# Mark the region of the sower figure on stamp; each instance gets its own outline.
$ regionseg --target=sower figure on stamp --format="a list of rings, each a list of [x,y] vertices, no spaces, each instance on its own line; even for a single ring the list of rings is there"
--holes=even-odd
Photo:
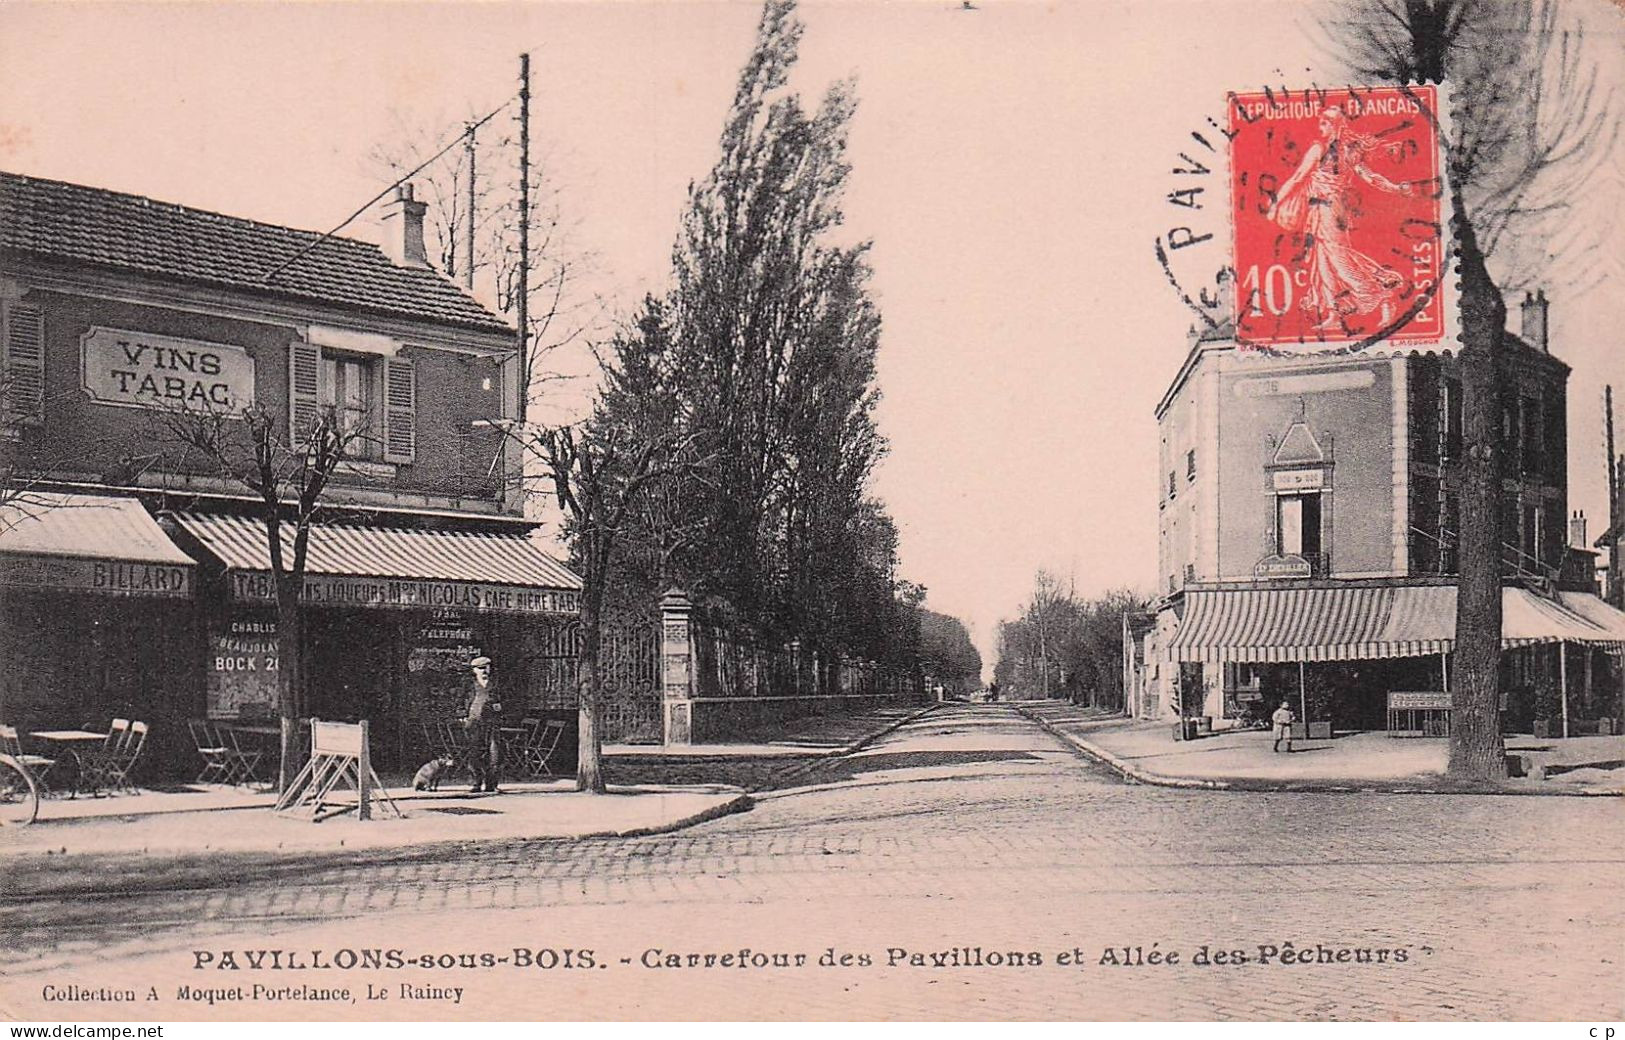
[[[469,767],[473,775],[472,792],[497,792],[500,762],[499,732],[501,707],[496,686],[492,679],[492,663],[490,658],[481,655],[470,662],[472,675],[468,682],[468,709],[463,724],[468,734],[467,749]]]
[[[1311,144],[1269,208],[1267,218],[1292,231],[1302,231],[1306,241],[1308,290],[1299,305],[1320,318],[1316,330],[1336,329],[1349,316],[1380,311],[1380,323],[1386,327],[1394,318],[1396,305],[1410,290],[1403,275],[1353,247],[1350,234],[1356,209],[1352,202],[1354,178],[1385,192],[1410,196],[1418,190],[1411,184],[1396,183],[1370,169],[1366,160],[1382,147],[1374,138],[1354,131],[1345,113],[1336,106],[1326,109],[1319,121],[1320,138]]]
[[[1291,727],[1295,717],[1287,701],[1283,700],[1281,704],[1272,715],[1274,738],[1273,751],[1279,752],[1284,740],[1287,753],[1292,753],[1292,734]]]

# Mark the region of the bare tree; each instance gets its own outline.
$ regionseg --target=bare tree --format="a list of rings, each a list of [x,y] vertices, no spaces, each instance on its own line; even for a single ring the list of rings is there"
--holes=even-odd
[[[285,790],[297,772],[301,758],[296,721],[306,713],[305,684],[302,666],[303,634],[299,605],[307,567],[309,537],[323,498],[340,463],[372,436],[364,424],[346,424],[332,407],[319,408],[291,434],[287,416],[254,405],[239,414],[198,410],[168,410],[161,415],[162,437],[182,451],[182,465],[202,464],[216,476],[238,483],[258,497],[257,513],[264,525],[276,600],[278,663],[278,713],[282,721],[279,790]]]
[[[697,436],[662,374],[670,359],[657,311],[646,313],[639,324],[613,337],[609,349],[601,352],[598,394],[587,418],[571,423],[517,425],[509,433],[535,464],[531,481],[554,500],[574,548],[573,558],[582,575],[581,646],[578,667],[578,790],[601,793],[606,789],[602,769],[602,641],[606,595],[620,562],[617,555],[628,530],[660,516],[704,473],[709,462],[696,452]]]
[[[1050,690],[1049,679],[1049,665],[1052,650],[1055,646],[1056,615],[1067,595],[1061,587],[1060,580],[1046,569],[1040,568],[1035,574],[1033,592],[1027,608],[1027,615],[1031,622],[1036,636],[1041,675],[1041,698],[1048,698]]]
[[[427,207],[425,226],[431,258],[450,279],[473,282],[472,294],[501,314],[517,313],[520,267],[518,226],[520,217],[517,130],[499,115],[481,130],[464,129],[474,140],[472,172],[466,148],[454,148],[411,177]],[[529,242],[526,348],[519,377],[525,414],[562,384],[590,379],[594,374],[589,350],[591,339],[605,329],[606,303],[584,287],[595,258],[580,246],[562,203],[562,191],[544,161],[534,164],[530,175]],[[388,137],[372,149],[368,160],[375,173],[392,180],[402,178],[445,147],[452,122],[429,131],[399,115]],[[468,128],[477,120],[471,117],[461,121]]]
[[[1501,592],[1499,364],[1506,313],[1502,291],[1534,273],[1551,274],[1550,255],[1582,189],[1613,156],[1619,135],[1612,94],[1601,86],[1598,67],[1585,53],[1578,28],[1561,26],[1552,0],[1350,0],[1334,41],[1358,74],[1403,83],[1426,81],[1451,84],[1456,102],[1448,147],[1452,212],[1460,258],[1464,459],[1462,476],[1455,684],[1449,770],[1452,776],[1491,780],[1505,776],[1505,753],[1499,730],[1499,661],[1501,646]],[[1491,276],[1490,259],[1499,250],[1510,254],[1499,259],[1503,284]],[[1586,255],[1585,242],[1567,239],[1572,255]]]

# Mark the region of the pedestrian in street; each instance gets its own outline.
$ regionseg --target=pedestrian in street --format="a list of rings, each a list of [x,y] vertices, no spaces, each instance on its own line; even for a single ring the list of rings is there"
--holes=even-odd
[[[1283,700],[1272,716],[1274,735],[1274,744],[1272,751],[1279,752],[1284,740],[1287,754],[1292,752],[1292,735],[1291,726],[1296,718],[1287,701]]]
[[[502,708],[492,676],[492,662],[489,657],[481,656],[470,661],[471,675],[467,685],[468,709],[463,724],[468,736],[467,749],[469,766],[473,776],[472,792],[497,793],[500,763],[499,728]]]

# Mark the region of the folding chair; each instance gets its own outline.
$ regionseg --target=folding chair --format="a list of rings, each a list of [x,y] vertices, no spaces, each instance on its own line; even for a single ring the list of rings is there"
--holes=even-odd
[[[223,743],[218,733],[207,720],[189,719],[186,724],[198,752],[203,759],[205,765],[193,783],[231,783],[230,749]]]
[[[45,778],[58,760],[37,755],[24,753],[17,728],[7,725],[0,725],[0,753],[8,754],[28,770],[42,794],[48,793],[48,785]]]
[[[130,724],[128,735],[117,752],[113,756],[105,771],[106,785],[110,791],[123,790],[133,793],[139,793],[137,789],[129,779],[142,751],[148,731],[148,726],[145,722],[135,721]]]
[[[561,720],[548,720],[536,731],[526,750],[524,763],[526,774],[534,778],[554,775],[549,764],[554,753],[566,728],[565,722]]]
[[[99,792],[102,788],[111,786],[109,778],[115,770],[120,752],[129,741],[131,724],[129,720],[121,718],[113,718],[103,743],[99,746],[78,751],[80,775],[75,786],[80,791]],[[92,730],[91,724],[87,723],[82,728]]]
[[[264,753],[257,749],[244,750],[240,742],[240,737],[236,730],[228,726],[216,727],[221,735],[221,742],[226,749],[225,757],[230,775],[228,782],[236,784],[248,784],[261,782],[256,769]]]
[[[536,730],[541,724],[540,718],[528,717],[521,720],[518,727],[505,729],[502,734],[501,745],[502,757],[506,767],[516,772],[523,773],[527,771],[529,750],[534,742]]]

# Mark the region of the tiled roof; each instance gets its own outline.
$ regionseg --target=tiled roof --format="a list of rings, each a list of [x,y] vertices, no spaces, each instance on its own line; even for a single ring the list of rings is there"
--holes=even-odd
[[[320,237],[317,233],[227,216],[128,194],[0,171],[0,249],[240,290],[275,298],[312,300],[375,313],[495,332],[509,331],[509,326],[434,270],[395,266],[376,245],[340,237],[328,238],[268,281],[265,276]]]

